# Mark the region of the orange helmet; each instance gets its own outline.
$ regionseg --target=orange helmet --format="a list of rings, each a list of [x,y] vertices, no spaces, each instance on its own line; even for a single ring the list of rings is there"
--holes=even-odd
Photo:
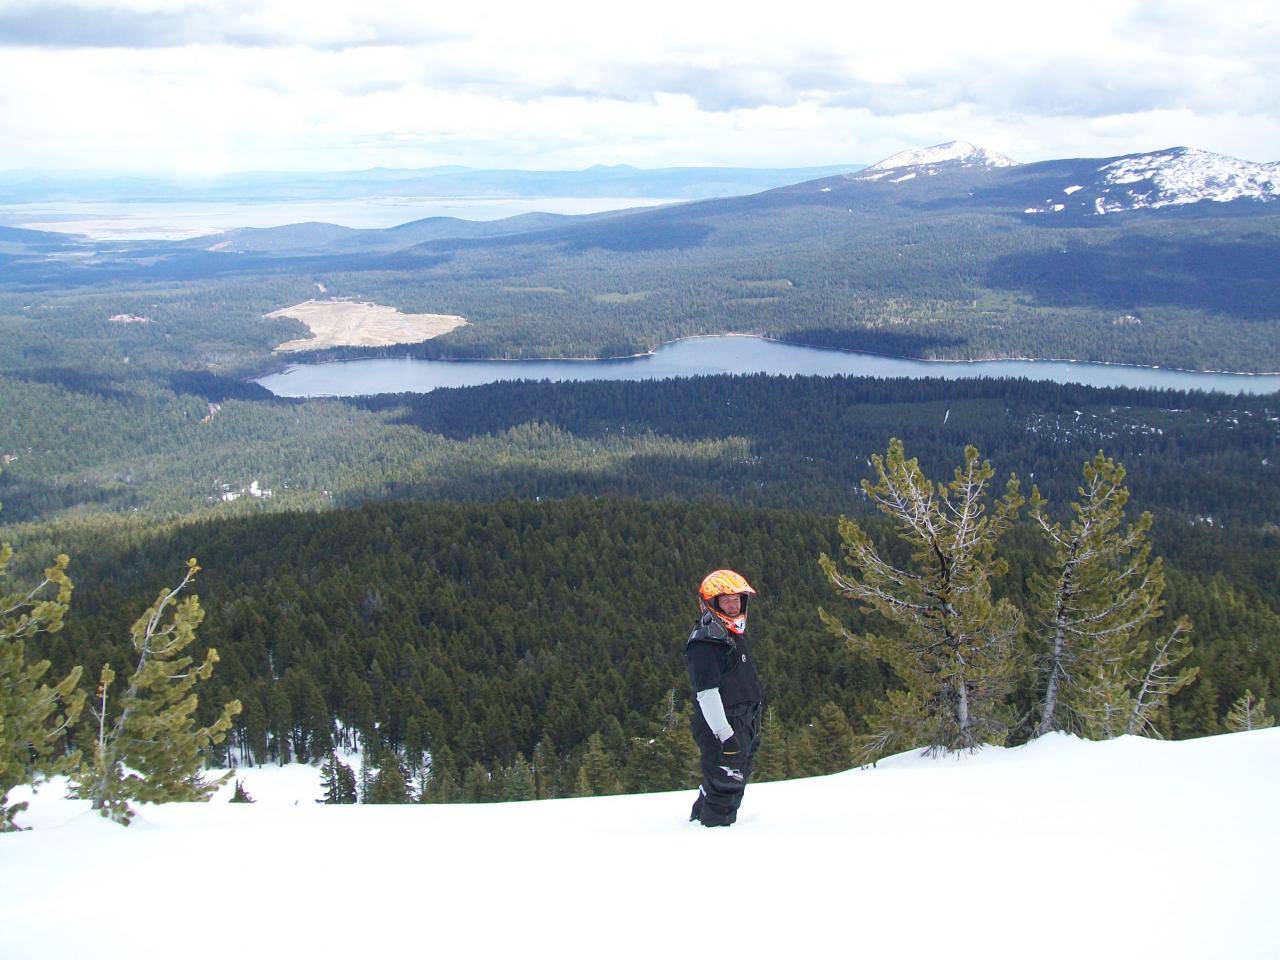
[[[709,610],[733,633],[742,634],[745,629],[746,617],[747,597],[757,595],[755,591],[743,576],[731,570],[721,569],[708,574],[701,583],[699,589],[700,606],[705,610]],[[738,616],[731,617],[721,611],[716,599],[725,595],[738,595],[742,597],[742,607]]]

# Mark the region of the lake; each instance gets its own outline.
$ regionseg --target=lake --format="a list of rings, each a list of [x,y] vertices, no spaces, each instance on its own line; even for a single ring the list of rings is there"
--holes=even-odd
[[[1113,364],[1032,360],[1003,360],[972,362],[922,361],[792,345],[749,336],[721,335],[685,339],[666,344],[650,355],[614,360],[464,360],[373,359],[293,365],[256,381],[280,397],[351,396],[405,392],[427,392],[442,387],[470,386],[518,379],[562,381],[663,379],[725,373],[748,373],[926,378],[1015,377],[1094,386],[1189,389],[1231,393],[1267,393],[1280,391],[1280,375],[1204,373]]]

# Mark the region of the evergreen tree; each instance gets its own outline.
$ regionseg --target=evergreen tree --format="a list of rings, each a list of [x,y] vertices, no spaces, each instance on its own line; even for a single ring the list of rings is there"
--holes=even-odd
[[[465,802],[477,803],[488,802],[492,799],[491,794],[491,779],[489,773],[477,760],[471,766],[466,773],[462,788],[462,795]]]
[[[811,727],[807,724],[788,740],[789,749],[787,757],[787,778],[811,777],[822,773],[821,758]],[[889,696],[891,697],[898,692],[894,691]]]
[[[1098,730],[1100,718],[1109,718],[1115,706],[1123,700],[1131,666],[1134,639],[1147,623],[1161,616],[1164,586],[1162,560],[1150,558],[1150,544],[1146,540],[1152,521],[1150,512],[1125,526],[1124,510],[1130,494],[1124,483],[1125,469],[1100,452],[1083,466],[1084,484],[1077,489],[1080,499],[1070,505],[1073,515],[1067,526],[1049,516],[1046,502],[1035,487],[1029,503],[1030,515],[1054,551],[1048,574],[1036,573],[1032,580],[1042,693],[1040,695],[1036,737],[1060,729],[1084,734],[1091,725]],[[1110,719],[1102,719],[1102,729],[1113,725]]]
[[[234,785],[234,792],[229,802],[234,803],[253,803],[255,802],[244,787],[243,782],[236,778]]]
[[[621,786],[617,764],[605,748],[602,736],[597,733],[589,736],[584,754],[581,761],[576,782],[575,796],[598,796],[614,794],[621,792]]]
[[[838,705],[827,701],[822,707],[816,720],[810,727],[815,743],[822,772],[831,773],[848,770],[853,764],[855,741],[854,732],[845,714]]]
[[[41,681],[50,668],[50,661],[25,662],[26,642],[40,633],[57,633],[62,627],[73,587],[65,571],[69,560],[62,554],[45,572],[43,581],[31,589],[14,594],[0,593],[0,833],[14,828],[13,818],[26,807],[26,803],[8,805],[8,792],[16,785],[35,782],[41,776],[64,771],[74,758],[57,756],[65,734],[76,721],[84,701],[84,692],[76,690],[82,671],[77,665],[60,681],[51,686]],[[13,552],[7,544],[0,544],[0,583],[4,578]]]
[[[321,769],[324,798],[321,802],[328,804],[356,804],[358,799],[355,775],[351,768],[337,757],[336,753],[330,753]]]
[[[442,743],[432,750],[429,761],[426,786],[419,798],[420,802],[441,803],[457,802],[459,790],[451,752],[446,744]]]
[[[359,772],[358,789],[359,802],[368,804],[373,781],[373,769],[370,761],[371,749],[367,746],[362,752]]]
[[[1131,706],[1124,732],[1131,735],[1163,736],[1163,732],[1157,722],[1169,700],[1197,677],[1200,667],[1189,667],[1177,670],[1178,666],[1191,652],[1189,638],[1192,626],[1184,616],[1177,621],[1170,633],[1151,644],[1152,654],[1144,675],[1131,696]],[[1145,643],[1137,647],[1136,656],[1142,657],[1148,647]]]
[[[371,804],[400,804],[412,802],[405,772],[397,755],[387,750],[382,757],[377,775],[373,779],[370,790],[365,802]]]
[[[786,759],[787,747],[785,733],[777,718],[776,708],[770,704],[765,710],[762,719],[760,744],[754,760],[753,779],[760,782],[781,780],[786,777]]]
[[[176,600],[200,568],[192,558],[181,582],[172,589],[166,589],[131,628],[131,641],[139,659],[120,701],[115,721],[108,725],[109,690],[116,674],[110,664],[104,664],[95,702],[99,730],[92,757],[81,765],[74,784],[76,796],[88,799],[103,816],[127,825],[134,816],[128,801],[155,802],[207,800],[232,774],[207,782],[200,775],[203,759],[211,745],[223,740],[241,706],[238,700],[226,703],[212,725],[198,728],[193,715],[198,705],[194,684],[210,677],[219,655],[210,647],[201,665],[182,653],[193,641],[204,614],[195,595]],[[172,605],[171,620],[164,621]]]
[[[503,790],[503,801],[523,801],[536,799],[536,793],[532,768],[522,753],[517,752],[514,763],[504,779]]]
[[[825,552],[819,561],[839,594],[878,614],[893,627],[890,633],[852,632],[825,610],[819,612],[827,626],[857,649],[891,665],[908,689],[881,702],[863,749],[868,759],[901,749],[925,745],[930,751],[972,749],[986,742],[1002,744],[1008,733],[1008,711],[1004,701],[1016,672],[1016,643],[1021,627],[1021,615],[1008,600],[992,601],[990,581],[1008,568],[995,554],[997,538],[1012,522],[1022,502],[1016,477],[1011,478],[993,513],[987,510],[988,487],[995,472],[971,445],[965,449],[965,460],[949,484],[934,484],[925,477],[916,459],[906,460],[902,441],[894,438],[885,457],[872,455],[878,482],[862,481],[862,489],[869,501],[892,520],[901,539],[911,548],[910,565],[892,563],[857,523],[842,516],[839,527],[846,558],[854,572],[845,574]]]
[[[1267,714],[1265,698],[1257,698],[1247,689],[1233,704],[1225,719],[1225,727],[1232,732],[1243,732],[1268,728],[1274,725],[1274,719]]]
[[[532,761],[535,795],[535,799],[547,799],[559,796],[560,763],[556,753],[554,744],[549,735],[544,735],[538,742],[535,748]]]

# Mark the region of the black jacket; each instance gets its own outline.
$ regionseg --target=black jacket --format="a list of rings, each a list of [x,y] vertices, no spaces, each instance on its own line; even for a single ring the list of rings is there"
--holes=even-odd
[[[726,712],[732,714],[734,707],[760,704],[764,699],[752,654],[745,636],[731,634],[716,616],[708,611],[703,614],[687,641],[685,650],[693,692],[718,687]]]

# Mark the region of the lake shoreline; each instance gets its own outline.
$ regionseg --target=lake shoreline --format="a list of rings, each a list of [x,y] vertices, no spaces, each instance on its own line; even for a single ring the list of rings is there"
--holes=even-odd
[[[845,355],[859,355],[899,361],[944,364],[1021,363],[1064,363],[1162,371],[1173,373],[1252,377],[1280,376],[1280,371],[1251,371],[1187,368],[1165,365],[1058,357],[996,356],[973,358],[939,358],[880,353],[875,351],[846,349],[777,338],[755,333],[724,332],[720,333],[693,334],[664,341],[652,349],[632,354],[600,357],[566,356],[506,357],[465,357],[427,358],[406,356],[364,357],[296,357],[284,366],[301,365],[298,361],[304,360],[307,366],[335,363],[354,363],[378,360],[407,360],[459,364],[472,363],[609,362],[635,360],[654,356],[665,347],[692,340],[737,337]],[[249,379],[254,382],[260,378],[283,371],[279,363],[270,365],[276,368]]]

